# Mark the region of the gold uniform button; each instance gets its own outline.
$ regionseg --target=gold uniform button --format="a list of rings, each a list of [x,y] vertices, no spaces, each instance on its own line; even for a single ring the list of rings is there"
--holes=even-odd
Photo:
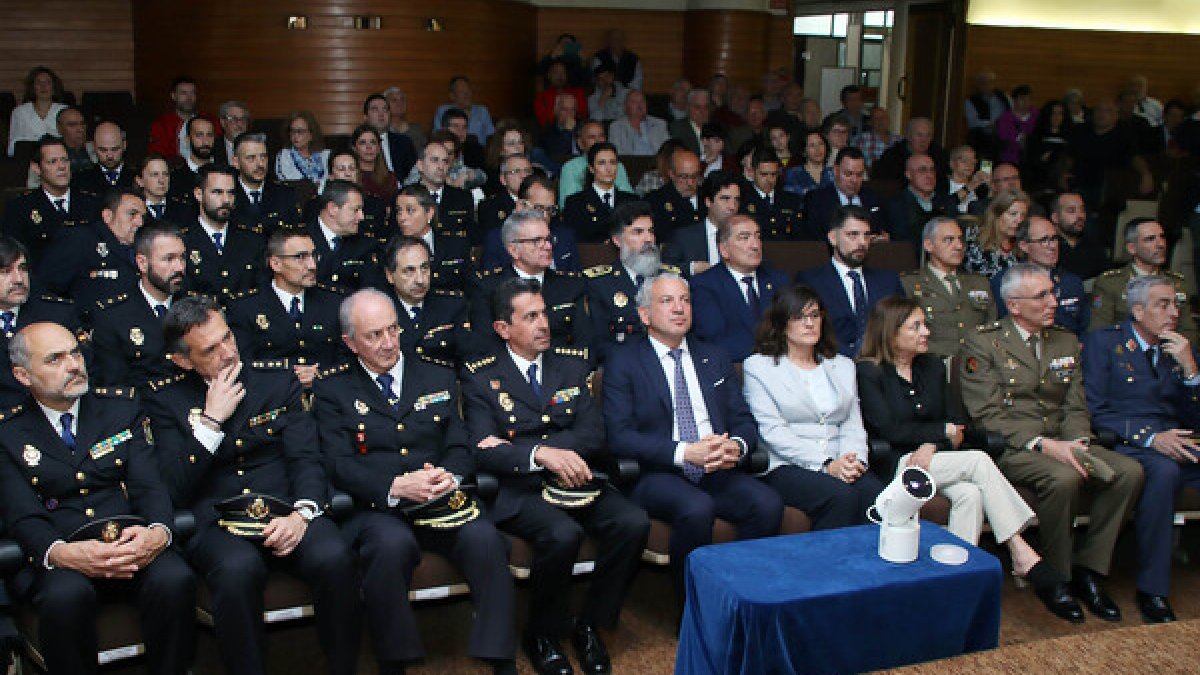
[[[76,475],[76,480],[81,481],[85,480],[85,474],[82,472],[78,472]]]
[[[89,490],[85,488],[81,488],[78,493],[82,496],[86,496],[89,492]]]
[[[397,432],[398,431],[404,431],[404,426],[402,423],[398,423],[396,427]]]
[[[36,486],[39,482],[39,480],[37,476],[35,476],[31,478],[31,484]]]
[[[242,494],[250,494],[250,489],[248,488],[244,488],[242,492]]]
[[[515,415],[510,415],[509,419],[510,423],[516,423],[517,419]]]
[[[549,423],[550,421],[550,417],[548,414],[544,414],[541,419],[543,423]]]
[[[189,455],[188,457],[188,461],[193,464],[197,463],[196,462],[196,458],[195,455]]]
[[[433,421],[436,423],[440,422],[441,418],[440,415],[434,415],[433,417]]]
[[[243,439],[239,438],[235,440],[235,446],[241,448],[239,447],[243,447],[244,443]]]
[[[93,518],[95,515],[94,509],[90,508],[86,508],[88,509],[85,509],[85,516],[89,518]]]
[[[245,475],[245,471],[241,469],[237,470],[237,475],[239,476],[243,476]]]
[[[408,452],[408,449],[406,448],[402,448],[401,451],[402,456],[407,456]]]
[[[221,272],[221,276],[226,277],[230,276],[228,270],[222,270]]]

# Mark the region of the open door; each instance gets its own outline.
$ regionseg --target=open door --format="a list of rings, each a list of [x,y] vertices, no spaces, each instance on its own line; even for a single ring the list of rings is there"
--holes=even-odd
[[[957,49],[956,41],[960,39],[955,3],[947,1],[928,4],[908,4],[905,71],[897,92],[903,101],[903,119],[907,121],[913,117],[928,117],[932,119],[939,141],[944,144],[949,122],[957,110],[948,105],[952,81],[962,75],[954,71],[954,55]]]

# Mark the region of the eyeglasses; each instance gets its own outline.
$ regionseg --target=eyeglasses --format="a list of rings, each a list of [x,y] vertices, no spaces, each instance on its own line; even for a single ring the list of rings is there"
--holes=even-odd
[[[514,242],[520,244],[532,244],[537,247],[548,245],[552,245],[555,241],[554,237],[550,236],[538,236],[540,237],[523,238],[515,239]]]
[[[1026,239],[1026,243],[1036,244],[1046,246],[1059,243],[1056,235],[1048,235],[1037,239]]]
[[[560,209],[555,205],[546,205],[530,204],[529,208],[536,211],[549,218],[552,218],[558,215]]]
[[[321,254],[314,250],[293,253],[295,254],[280,254],[276,257],[286,260],[289,260],[297,262],[305,262],[310,260],[314,262],[319,262],[321,258]]]
[[[1040,302],[1045,302],[1048,300],[1055,299],[1055,293],[1054,289],[1046,289],[1036,294],[1028,296],[1012,296],[1012,299],[1032,300]]]

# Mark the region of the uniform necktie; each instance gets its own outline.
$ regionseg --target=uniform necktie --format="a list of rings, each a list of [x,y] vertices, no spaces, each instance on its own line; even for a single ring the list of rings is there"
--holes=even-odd
[[[7,334],[12,333],[14,326],[14,321],[15,317],[13,311],[0,312],[0,322],[2,322],[3,331]]]
[[[674,383],[675,399],[674,403],[676,422],[680,442],[691,443],[699,441],[699,433],[689,393],[682,361],[683,352],[681,348],[670,349],[668,353],[675,362]],[[694,483],[698,483],[704,475],[704,468],[684,460],[683,473],[688,480]]]
[[[256,190],[252,190],[249,194],[252,205],[259,206],[261,199],[261,191]]]
[[[435,202],[436,203],[440,205],[440,201],[442,196],[442,193],[440,189],[432,194],[433,197]]]
[[[65,445],[74,453],[76,449],[76,441],[75,436],[71,429],[71,425],[73,420],[73,415],[70,413],[64,413],[60,416],[61,432],[61,437]]]
[[[117,183],[119,177],[119,173],[117,171],[105,169],[104,171],[107,181],[110,185],[115,186]]]
[[[1159,358],[1159,345],[1153,345],[1146,350],[1146,354],[1151,370],[1155,377],[1159,376],[1157,365]]]
[[[612,203],[612,194],[607,192],[603,196],[603,200],[606,207],[610,207],[611,209]]]
[[[945,275],[945,282],[948,286],[953,296],[958,297],[960,293],[960,288],[957,282],[956,274],[950,273]]]
[[[413,322],[415,323],[419,322],[422,309],[420,305],[414,305],[411,309],[411,314]]]
[[[299,297],[293,297],[291,300],[289,310],[289,314],[294,322],[299,323],[301,320],[301,310]]]
[[[224,232],[214,232],[212,236],[214,244],[219,254],[223,254],[224,246],[223,240]]]
[[[1036,334],[1031,334],[1028,340],[1032,354],[1035,360],[1040,362],[1039,336]]]
[[[154,204],[148,206],[155,219],[162,219],[164,214],[165,207],[161,204]]]
[[[153,310],[158,318],[160,319],[164,317],[167,311],[167,307],[163,303],[155,304]]]
[[[63,215],[67,215],[68,213],[66,206],[66,199],[62,198],[53,200],[54,204],[58,212]]]
[[[333,236],[330,241],[331,250],[336,253],[340,247],[341,241],[341,236]]]
[[[766,195],[765,195],[768,206],[773,206],[773,193],[766,193]]]
[[[399,406],[399,400],[395,397],[395,393],[392,387],[395,378],[389,373],[377,375],[376,379],[385,397],[393,408],[398,410]]]
[[[753,275],[746,275],[742,277],[742,283],[746,285],[748,305],[753,318],[757,321],[761,311],[760,298],[755,287]]]
[[[536,363],[531,363],[527,371],[528,379],[531,388],[536,399],[540,402],[542,397],[542,388],[537,375],[538,367]]]

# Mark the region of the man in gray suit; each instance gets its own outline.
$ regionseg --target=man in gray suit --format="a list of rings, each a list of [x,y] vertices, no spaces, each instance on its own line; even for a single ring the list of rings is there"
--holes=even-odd
[[[690,150],[701,155],[701,129],[709,122],[711,101],[709,92],[704,89],[697,88],[690,91],[687,98],[687,118],[674,121],[670,125],[670,131],[671,137],[677,140]]]

